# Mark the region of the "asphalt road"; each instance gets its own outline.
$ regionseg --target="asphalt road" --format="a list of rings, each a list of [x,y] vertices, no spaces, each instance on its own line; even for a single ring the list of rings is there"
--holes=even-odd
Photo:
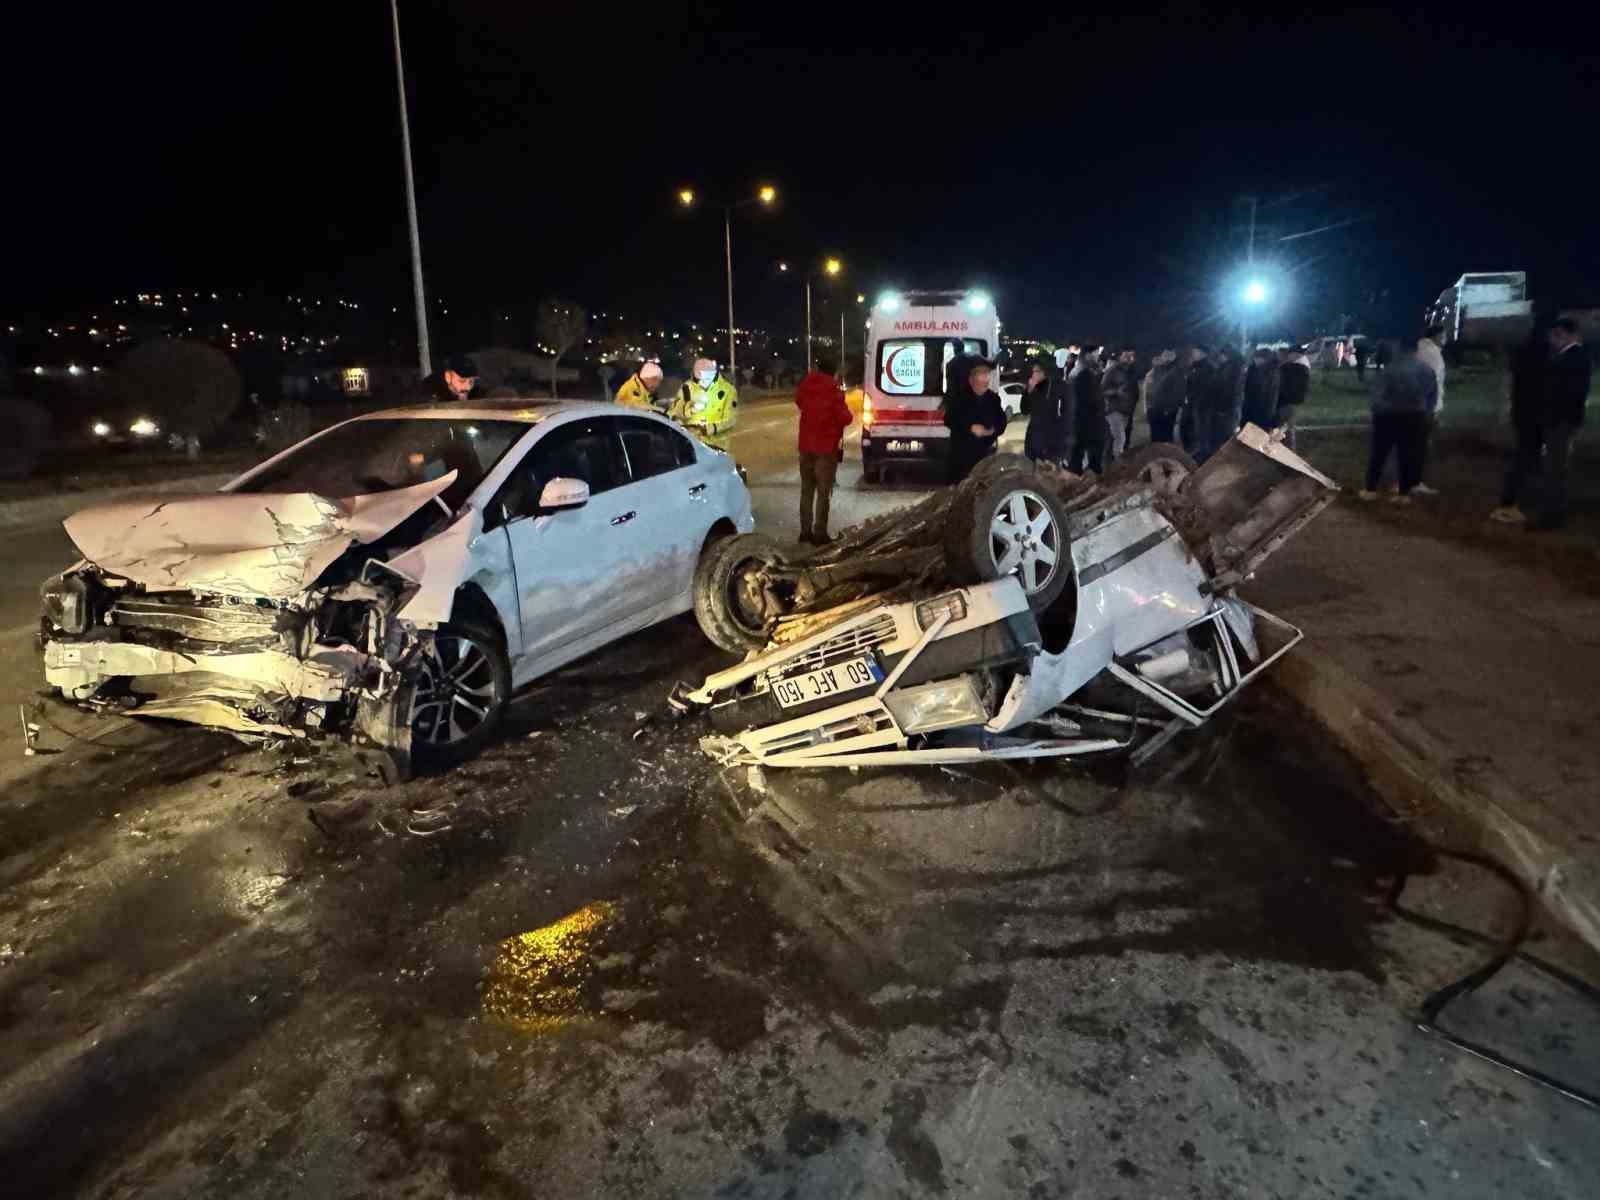
[[[1600,1165],[1592,1113],[1417,1033],[1410,1015],[1426,991],[1476,965],[1480,953],[1395,917],[1383,902],[1394,871],[1416,870],[1406,903],[1453,921],[1491,922],[1493,883],[1468,867],[1436,862],[1388,819],[1353,768],[1265,689],[1137,775],[1119,765],[819,774],[719,772],[695,748],[695,731],[658,719],[666,688],[724,663],[683,619],[609,649],[532,688],[499,743],[459,771],[385,790],[351,752],[271,753],[201,732],[47,709],[46,758],[13,757],[0,784],[0,1176],[19,1197],[620,1196],[1593,1196]],[[1592,1014],[1521,971],[1451,1013],[1460,1029],[1595,1089],[1600,1040]],[[753,405],[735,442],[767,525],[793,510],[791,413]],[[6,653],[63,546],[48,530],[7,536]],[[916,496],[860,492],[847,471],[840,501],[855,512]]]

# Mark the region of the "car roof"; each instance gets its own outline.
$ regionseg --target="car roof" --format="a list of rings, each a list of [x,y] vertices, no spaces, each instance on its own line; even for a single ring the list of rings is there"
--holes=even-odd
[[[436,404],[423,404],[392,408],[358,415],[355,420],[378,419],[453,419],[517,421],[531,425],[568,412],[613,412],[639,415],[640,411],[601,401],[555,400],[540,398],[507,398]]]

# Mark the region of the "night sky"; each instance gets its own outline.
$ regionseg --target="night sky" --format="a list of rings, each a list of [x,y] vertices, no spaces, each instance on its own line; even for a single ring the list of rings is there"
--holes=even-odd
[[[983,284],[1015,333],[1119,339],[1203,328],[1246,253],[1249,202],[1257,197],[1256,257],[1281,280],[1278,325],[1306,337],[1333,313],[1355,309],[1375,323],[1407,321],[1463,271],[1528,269],[1535,292],[1557,303],[1600,303],[1600,235],[1593,163],[1600,84],[1591,29],[1561,10],[1539,10],[1514,29],[1466,28],[1440,4],[1429,18],[1278,8],[1270,20],[1133,6],[1134,16],[1047,24],[980,6],[970,21],[922,16],[871,29],[855,11],[785,9],[780,29],[727,33],[740,18],[711,6],[660,7],[652,30],[610,7],[401,0],[426,269],[432,291],[463,306],[527,303],[549,293],[677,320],[716,321],[722,297],[719,214],[679,212],[673,193],[687,183],[705,198],[746,197],[767,180],[782,191],[777,210],[740,212],[734,226],[740,324],[799,321],[800,286],[773,266],[841,256],[849,298],[890,286]],[[5,89],[8,228],[0,301],[13,309],[151,288],[324,289],[407,304],[404,208],[387,0],[319,4],[47,6],[8,10]]]

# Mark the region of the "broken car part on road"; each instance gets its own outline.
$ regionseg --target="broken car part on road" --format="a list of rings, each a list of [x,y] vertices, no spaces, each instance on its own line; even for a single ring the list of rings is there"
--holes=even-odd
[[[609,405],[522,402],[388,411],[336,425],[283,452],[211,495],[128,500],[84,510],[64,523],[85,560],[44,584],[41,634],[46,680],[70,701],[113,701],[137,714],[189,721],[252,738],[346,734],[386,752],[396,776],[410,773],[413,755],[443,766],[471,756],[492,734],[514,689],[620,637],[693,608],[696,576],[711,547],[753,526],[748,493],[729,457],[695,442],[662,418]]]
[[[993,456],[960,486],[858,527],[818,554],[793,560],[758,538],[732,538],[709,557],[697,604],[714,610],[701,624],[724,648],[749,650],[746,661],[672,694],[675,709],[706,714],[717,730],[701,746],[719,761],[783,766],[860,766],[1079,755],[1120,749],[1144,759],[1185,729],[1201,726],[1301,638],[1300,630],[1232,595],[1234,587],[1333,499],[1338,486],[1262,430],[1249,425],[1200,469],[1173,445],[1148,446],[1098,479],[1035,466],[1012,456]],[[1159,731],[1136,745],[1148,713],[1163,717]]]

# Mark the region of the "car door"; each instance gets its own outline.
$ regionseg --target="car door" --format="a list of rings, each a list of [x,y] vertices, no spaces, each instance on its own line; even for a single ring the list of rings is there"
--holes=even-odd
[[[700,464],[692,442],[667,422],[641,417],[619,417],[620,433],[632,481],[626,489],[638,499],[628,507],[637,509],[641,540],[648,548],[647,560],[641,563],[641,587],[647,590],[654,605],[689,596],[698,554],[713,520],[708,503],[708,469]]]
[[[623,622],[648,603],[639,594],[629,567],[641,557],[637,501],[626,486],[628,475],[614,416],[601,416],[566,421],[550,428],[535,442],[491,502],[484,521],[503,524],[515,572],[525,661],[564,657],[578,644],[592,642],[608,627]],[[545,485],[553,478],[581,479],[591,489],[588,503],[576,508],[548,512],[538,505]],[[586,643],[570,656],[586,651]]]

